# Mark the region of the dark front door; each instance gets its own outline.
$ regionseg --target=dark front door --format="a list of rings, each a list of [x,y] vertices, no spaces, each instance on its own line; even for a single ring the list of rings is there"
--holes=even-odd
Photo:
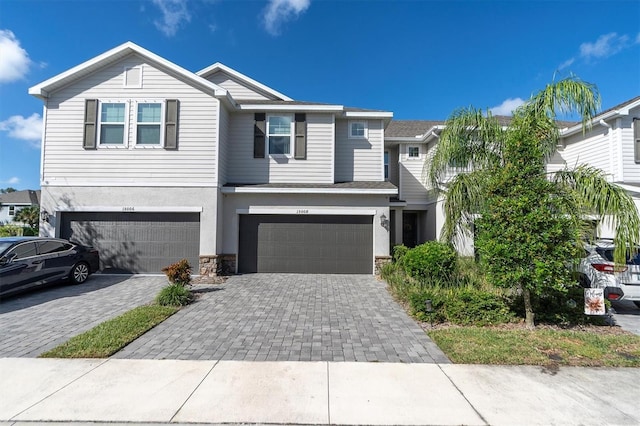
[[[406,246],[411,248],[416,246],[418,238],[417,216],[417,212],[403,212],[403,244]]]

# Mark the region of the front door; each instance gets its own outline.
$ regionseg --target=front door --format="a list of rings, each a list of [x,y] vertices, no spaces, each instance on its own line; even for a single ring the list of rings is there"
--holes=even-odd
[[[409,248],[416,247],[418,239],[417,212],[403,212],[403,244]]]

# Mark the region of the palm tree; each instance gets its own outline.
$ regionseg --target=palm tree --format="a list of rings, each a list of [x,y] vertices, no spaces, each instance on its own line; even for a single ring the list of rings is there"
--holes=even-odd
[[[444,199],[445,222],[440,239],[456,244],[461,236],[476,234],[476,246],[487,275],[496,284],[517,289],[524,299],[526,324],[530,327],[535,326],[531,297],[541,296],[551,289],[563,290],[576,283],[570,278],[566,265],[574,255],[584,233],[581,228],[584,218],[592,215],[614,224],[616,229],[614,259],[623,263],[629,247],[636,247],[640,238],[640,219],[632,198],[620,187],[608,181],[602,171],[586,165],[549,174],[545,164],[556,151],[560,135],[557,123],[558,115],[576,114],[580,117],[584,131],[588,130],[600,104],[600,96],[595,86],[573,76],[548,85],[515,110],[511,122],[505,123],[490,113],[471,107],[455,111],[447,121],[431,161],[425,163],[425,172],[430,182]]]
[[[40,209],[38,205],[31,206],[25,207],[17,211],[15,215],[13,220],[16,222],[21,222],[26,224],[35,230],[37,230],[39,225]]]

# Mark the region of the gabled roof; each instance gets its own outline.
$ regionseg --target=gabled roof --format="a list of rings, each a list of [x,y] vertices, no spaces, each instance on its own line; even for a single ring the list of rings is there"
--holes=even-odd
[[[40,201],[40,190],[22,190],[0,194],[0,204],[7,205],[15,204],[16,205],[39,205]]]
[[[218,62],[196,73],[199,76],[204,78],[217,72],[223,72],[241,81],[247,85],[258,89],[261,91],[266,92],[284,101],[292,101],[292,99],[281,93],[237,71],[224,65],[224,64]]]
[[[207,93],[219,97],[227,97],[227,91],[211,82],[153,53],[131,42],[127,42],[91,59],[41,83],[30,88],[28,93],[41,99],[47,98],[51,92],[55,91],[71,83],[119,60],[131,54],[136,54],[160,68],[164,68]]]
[[[629,115],[631,109],[640,106],[640,96],[636,96],[636,97],[608,109],[595,116],[591,121],[592,126],[602,124],[602,122],[616,117]],[[582,124],[579,122],[574,122],[567,126],[561,133],[562,136],[567,136],[582,131]]]
[[[431,129],[439,125],[443,125],[445,121],[421,120],[392,120],[385,130],[385,138],[422,138]]]

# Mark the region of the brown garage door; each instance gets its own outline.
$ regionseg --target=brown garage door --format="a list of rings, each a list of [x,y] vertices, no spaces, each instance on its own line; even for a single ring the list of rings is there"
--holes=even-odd
[[[372,216],[299,215],[240,215],[238,270],[242,273],[265,272],[306,273],[371,274],[373,266],[373,235]]]
[[[96,247],[100,251],[101,269],[107,272],[146,273],[160,273],[162,268],[183,258],[188,259],[195,271],[197,271],[199,255],[200,213],[122,213],[100,212],[68,212],[62,214],[60,233],[61,237]]]

